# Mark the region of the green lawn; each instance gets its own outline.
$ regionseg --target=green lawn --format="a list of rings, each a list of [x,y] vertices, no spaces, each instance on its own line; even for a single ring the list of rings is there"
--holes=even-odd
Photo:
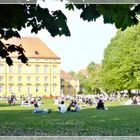
[[[0,105],[0,135],[6,135],[10,136],[13,135],[20,136],[24,135],[28,136],[28,135],[51,136],[56,136],[60,135],[67,136],[73,136],[71,135],[78,136],[83,136],[81,135],[88,136],[95,136],[101,135],[99,136],[110,135],[117,135],[115,136],[122,135],[120,136],[129,135],[140,135],[140,106],[136,105],[126,106],[121,106],[119,102],[114,102],[106,103],[106,105],[109,109],[107,111],[101,110],[95,110],[95,106],[91,107],[88,106],[83,109],[79,112],[78,113],[72,112],[74,113],[69,113],[61,114],[57,112],[57,106],[56,106],[52,104],[52,100],[43,100],[44,104],[40,107],[43,108],[49,108],[53,110],[51,114],[32,113],[33,107],[20,107],[19,104],[18,104],[14,106],[8,106],[7,103],[1,102]]]

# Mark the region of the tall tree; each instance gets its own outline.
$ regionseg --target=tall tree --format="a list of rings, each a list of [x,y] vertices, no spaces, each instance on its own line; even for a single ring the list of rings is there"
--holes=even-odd
[[[137,25],[132,28],[133,27],[131,27],[127,29],[123,32],[119,30],[116,35],[111,41],[110,43],[105,50],[104,54],[104,58],[102,62],[102,79],[104,90],[110,91],[117,90],[124,90],[128,89],[129,91],[132,89],[140,89],[140,44],[140,34],[139,32],[140,28],[140,24]]]
[[[92,60],[92,63],[91,61],[87,67],[88,68],[84,70],[86,71],[87,69],[88,73],[88,74],[85,75],[81,72],[80,72],[75,75],[79,78],[80,82],[80,86],[83,91],[84,89],[84,93],[90,94],[92,93],[96,93],[98,92],[99,94],[101,87],[101,81],[100,70],[100,66],[99,64],[95,64]]]
[[[88,91],[88,92],[93,93],[99,93],[101,89],[101,79],[100,72],[101,66],[98,64],[93,63],[95,62],[91,62],[87,67],[89,74],[89,75],[86,80],[86,87]]]
[[[92,63],[91,61],[87,67],[88,73],[92,74],[95,70],[96,66],[96,65],[92,60]]]

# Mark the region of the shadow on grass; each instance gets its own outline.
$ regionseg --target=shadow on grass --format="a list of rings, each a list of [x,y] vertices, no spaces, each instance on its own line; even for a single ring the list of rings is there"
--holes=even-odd
[[[12,106],[16,107],[14,106],[20,106],[20,104],[14,104],[10,105],[7,103],[0,103],[0,107],[14,107]]]

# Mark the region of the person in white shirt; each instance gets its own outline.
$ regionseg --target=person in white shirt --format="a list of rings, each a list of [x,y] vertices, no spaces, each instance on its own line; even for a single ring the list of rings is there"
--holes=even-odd
[[[65,104],[64,105],[64,101],[61,101],[61,103],[58,108],[59,110],[59,112],[64,113],[67,111],[67,108]]]
[[[79,112],[80,111],[80,107],[78,103],[76,103],[75,108],[75,112]]]
[[[57,105],[59,104],[59,99],[57,98],[54,99],[54,104]]]

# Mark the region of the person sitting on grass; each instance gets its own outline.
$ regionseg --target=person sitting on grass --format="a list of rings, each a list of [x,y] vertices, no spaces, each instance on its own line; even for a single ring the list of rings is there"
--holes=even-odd
[[[65,113],[67,111],[66,104],[65,106],[64,101],[61,101],[61,103],[58,108],[60,110],[57,110],[61,113]]]
[[[80,111],[80,107],[78,103],[76,103],[75,106],[75,112],[79,112]]]
[[[21,106],[30,106],[30,104],[29,99],[28,101],[25,97],[21,103]]]
[[[38,102],[35,100],[34,101],[34,106],[35,108],[39,108]]]
[[[96,109],[100,109],[98,110],[102,109],[105,110],[104,106],[104,102],[100,99],[97,104],[97,105]]]
[[[67,109],[67,112],[71,112],[71,106],[69,105]]]
[[[80,111],[80,107],[78,103],[76,101],[75,107],[74,105],[74,109],[71,109],[71,104],[68,106],[67,111],[70,112],[79,112]]]
[[[73,100],[72,99],[67,109],[68,112],[75,112],[75,109],[74,109],[77,102],[76,103],[76,99],[75,101]]]

